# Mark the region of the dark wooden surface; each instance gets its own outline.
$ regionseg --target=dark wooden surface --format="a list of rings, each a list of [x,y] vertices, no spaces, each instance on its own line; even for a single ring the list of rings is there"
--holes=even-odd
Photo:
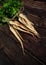
[[[46,2],[37,0],[38,1],[32,0],[27,1],[29,0],[22,0],[24,4],[24,12],[23,12],[27,17],[29,20],[33,22],[36,29],[39,33],[40,35],[40,39],[36,39],[29,35],[19,31],[22,36],[24,39],[24,45],[25,51],[25,55],[23,55],[22,51],[21,46],[20,46],[18,41],[10,31],[8,25],[1,26],[0,29],[0,65],[46,65]],[[5,64],[6,63],[8,64]]]

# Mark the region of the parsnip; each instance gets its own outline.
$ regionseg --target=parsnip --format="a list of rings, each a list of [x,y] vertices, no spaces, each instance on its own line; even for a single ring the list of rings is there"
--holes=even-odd
[[[23,24],[28,28],[30,32],[34,33],[34,36],[35,34],[38,38],[39,36],[39,35],[35,28],[34,29],[34,24],[30,21],[28,20],[26,16],[21,13],[19,16],[20,16],[19,19],[19,21]]]
[[[23,53],[24,53],[24,48],[21,35],[18,33],[18,31],[11,26],[9,26],[9,27],[11,31],[14,35],[19,41],[21,45]]]

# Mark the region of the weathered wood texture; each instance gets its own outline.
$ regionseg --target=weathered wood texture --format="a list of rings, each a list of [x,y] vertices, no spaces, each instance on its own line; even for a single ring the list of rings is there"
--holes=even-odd
[[[46,2],[40,2],[40,1],[32,1],[32,0],[29,0],[28,2],[27,0],[23,0],[24,4],[26,10],[28,10],[31,14],[34,14],[37,15],[43,18],[46,17]],[[26,2],[27,1],[27,2]],[[27,5],[28,4],[28,5]],[[27,9],[28,8],[28,9]]]
[[[0,58],[1,58],[6,55],[5,54],[6,54],[7,59],[8,57],[7,62],[9,58],[9,62],[11,63],[11,61],[13,65],[46,65],[46,2],[42,1],[41,3],[41,1],[29,0],[22,0],[24,4],[24,12],[23,12],[27,17],[29,20],[33,22],[36,29],[38,31],[40,35],[40,39],[36,39],[33,37],[29,35],[19,31],[22,36],[24,39],[24,45],[25,51],[25,55],[23,55],[22,51],[21,46],[20,46],[18,41],[10,31],[8,25],[1,26],[0,29]],[[4,55],[2,54],[4,53]]]

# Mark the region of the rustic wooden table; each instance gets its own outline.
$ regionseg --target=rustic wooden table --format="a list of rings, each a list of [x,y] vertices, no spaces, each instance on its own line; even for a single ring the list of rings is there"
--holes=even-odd
[[[38,31],[40,35],[40,39],[35,40],[32,36],[29,35],[19,31],[22,36],[23,37],[25,41],[24,41],[25,55],[23,55],[21,48],[22,47],[18,44],[19,42],[18,41],[14,36],[9,29],[8,25],[1,26],[0,29],[0,64],[1,65],[13,65],[11,64],[16,65],[46,65],[46,2],[42,1],[43,2],[39,1],[29,0],[30,1],[26,0],[22,0],[24,4],[24,12],[23,12],[27,17],[27,18],[33,22],[37,31]],[[6,63],[7,61],[7,64],[4,64]],[[1,59],[3,59],[5,60],[2,60]],[[3,63],[3,64],[1,62],[2,61]],[[7,58],[5,59],[3,58]]]

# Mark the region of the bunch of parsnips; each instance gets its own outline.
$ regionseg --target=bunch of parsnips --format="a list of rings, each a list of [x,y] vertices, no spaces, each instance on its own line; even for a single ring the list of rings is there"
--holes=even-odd
[[[6,0],[3,1],[2,0],[0,0],[1,5],[0,5],[0,25],[3,25],[6,23],[9,25],[9,28],[10,30],[14,35],[17,38],[21,45],[24,54],[24,46],[23,46],[23,42],[22,41],[24,41],[24,40],[18,31],[18,30],[31,35],[34,36],[34,35],[36,36],[39,37],[39,35],[38,32],[35,30],[34,25],[32,22],[28,20],[28,18],[22,13],[17,14],[21,9],[23,5],[22,4],[20,0],[8,0],[6,1]],[[14,20],[16,16],[18,17],[18,20]],[[17,15],[16,14],[17,14]],[[13,20],[14,20],[14,21]]]

